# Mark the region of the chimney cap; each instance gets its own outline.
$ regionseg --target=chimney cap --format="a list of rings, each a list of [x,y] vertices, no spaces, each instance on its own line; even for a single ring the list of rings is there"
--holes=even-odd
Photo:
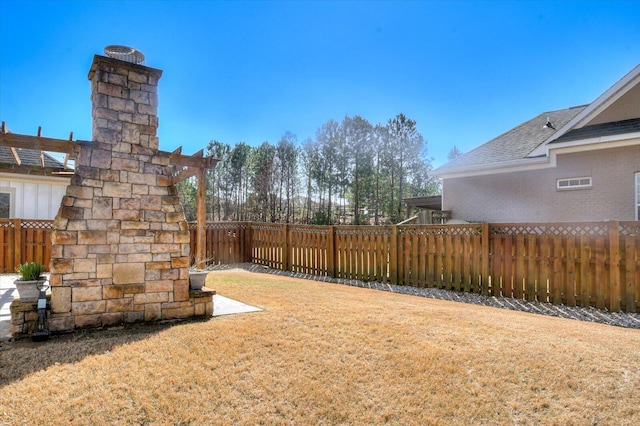
[[[138,50],[134,48],[120,45],[110,45],[104,48],[104,53],[109,57],[120,60],[136,64],[142,63],[145,59],[144,55]]]

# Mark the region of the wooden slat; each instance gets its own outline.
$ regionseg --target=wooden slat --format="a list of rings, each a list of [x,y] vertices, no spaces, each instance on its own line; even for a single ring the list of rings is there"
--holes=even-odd
[[[605,244],[604,237],[598,236],[595,241],[595,275],[591,290],[592,294],[595,294],[595,304],[596,308],[601,309],[605,308],[606,290],[608,280],[606,277],[605,252]]]
[[[336,261],[335,252],[335,227],[330,225],[327,238],[327,264],[328,276],[332,278],[336,278],[336,270],[335,259]]]
[[[10,147],[10,151],[13,158],[15,162],[18,166],[21,165],[22,162],[17,151],[15,147]]]
[[[514,249],[512,242],[513,242],[513,238],[511,236],[507,236],[504,240],[504,277],[502,281],[502,291],[504,296],[509,297],[515,297],[514,280],[514,262],[515,260],[513,251]]]
[[[355,275],[356,279],[360,280],[364,279],[363,254],[363,238],[362,234],[358,232],[355,236],[356,241],[353,252],[354,256],[353,262],[355,267]]]
[[[427,285],[426,282],[426,268],[428,267],[426,259],[428,246],[426,242],[427,237],[425,232],[421,232],[418,236],[419,244],[418,263],[417,267],[418,271],[418,276],[417,278],[419,287],[423,288]]]
[[[473,252],[474,258],[472,276],[471,291],[475,293],[481,293],[482,291],[480,286],[481,280],[482,275],[483,277],[482,268],[482,258],[484,257],[483,246],[483,235],[478,235],[473,238],[474,244]],[[489,275],[488,270],[489,260],[487,259],[487,276]],[[486,256],[489,257],[488,250]]]
[[[637,286],[635,281],[637,264],[636,263],[637,250],[636,240],[640,241],[640,237],[626,236],[624,238],[624,250],[625,259],[624,264],[625,279],[624,283],[625,289],[625,312],[636,312],[636,302],[638,298],[638,295],[636,291]]]
[[[500,283],[505,280],[504,267],[506,260],[504,249],[504,243],[501,235],[492,235],[490,240],[491,246],[490,253],[491,251],[491,265],[490,269],[491,279],[491,295],[495,296],[499,296],[498,291],[499,293]],[[483,282],[483,287],[488,283]]]
[[[14,241],[14,252],[12,257],[13,263],[11,269],[15,271],[24,260],[22,250],[22,234],[21,230],[22,228],[20,219],[13,219],[14,225],[13,229]]]
[[[536,301],[536,282],[538,278],[538,274],[537,249],[538,249],[536,236],[532,235],[527,235],[527,244],[526,267],[527,273],[525,274],[526,280],[526,300],[532,301]]]
[[[391,284],[398,284],[398,254],[397,239],[398,241],[397,232],[397,226],[391,226],[390,249],[390,275],[389,273]]]
[[[426,237],[427,251],[427,267],[425,277],[427,287],[437,287],[437,280],[436,276],[437,272],[436,251],[436,237],[433,232],[429,232]]]
[[[416,234],[410,235],[411,243],[411,285],[416,287],[420,287],[419,276],[419,271],[420,267],[419,260],[419,253],[420,243],[419,245],[420,236]]]
[[[562,238],[553,238],[553,251],[552,260],[553,264],[552,266],[553,270],[552,274],[551,285],[552,302],[557,305],[561,304],[563,299],[563,295],[566,295],[566,284],[565,280],[566,276],[563,272],[562,265],[563,252],[562,251]]]
[[[550,278],[550,269],[549,265],[550,251],[548,236],[542,234],[539,238],[539,252],[537,287],[537,300],[540,302],[548,302],[549,298],[548,286],[548,282]]]
[[[524,284],[526,279],[525,258],[525,236],[520,234],[516,236],[516,270],[515,281],[514,285],[515,289],[514,296],[519,299],[522,299],[524,296]]]
[[[173,183],[176,184],[185,180],[198,174],[200,170],[200,168],[194,167],[189,167],[187,168],[182,170],[175,174],[172,179],[173,179]]]
[[[203,169],[198,172],[197,193],[197,220],[196,243],[196,249],[195,266],[201,268],[206,266],[204,263],[206,259],[206,234],[206,170]]]
[[[586,307],[590,306],[590,288],[591,278],[590,255],[590,250],[588,237],[582,236],[580,239],[580,247],[579,245],[580,253],[580,303],[582,307]]]
[[[404,240],[405,240],[403,254],[405,260],[404,265],[404,285],[413,285],[413,279],[414,275],[412,272],[412,263],[415,263],[415,260],[411,257],[413,257],[415,243],[414,242],[414,236],[409,233],[404,233]]]
[[[435,237],[435,287],[440,288],[444,288],[444,262],[443,258],[444,246],[444,237],[441,233]]]
[[[451,235],[448,234],[444,236],[444,241],[443,266],[444,283],[445,287],[443,288],[450,290],[452,289],[452,270],[453,266],[452,263],[453,248],[452,239]]]
[[[0,146],[4,146],[41,151],[47,151],[74,154],[78,152],[81,145],[91,143],[86,141],[72,141],[60,139],[23,135],[12,133],[0,133]]]
[[[461,264],[460,260],[461,248],[461,239],[459,235],[455,236],[451,236],[452,242],[451,246],[452,260],[451,280],[452,288],[457,291],[461,290]]]
[[[576,306],[576,294],[577,285],[576,262],[575,239],[573,236],[569,236],[566,241],[566,249],[564,257],[566,278],[565,277],[566,299],[566,304],[569,306]]]
[[[7,227],[2,226],[0,229],[0,262],[2,262],[0,266],[0,272],[5,273],[9,272],[7,269],[9,263],[8,260],[7,239],[6,237],[7,231]]]
[[[472,266],[471,251],[472,242],[471,240],[471,236],[465,235],[467,236],[463,236],[463,243],[462,247],[463,251],[462,256],[462,277],[461,277],[463,281],[462,286],[465,292],[471,292],[471,270]]]
[[[620,225],[618,221],[613,221],[609,223],[609,282],[609,295],[608,293],[609,300],[608,309],[612,312],[620,312],[621,298],[625,298],[623,293],[626,287],[621,287],[620,242],[620,237],[619,233]]]

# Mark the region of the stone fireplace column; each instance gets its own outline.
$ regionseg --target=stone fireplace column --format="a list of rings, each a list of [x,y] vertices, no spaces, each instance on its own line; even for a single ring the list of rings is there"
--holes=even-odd
[[[49,319],[49,328],[54,331],[203,315],[213,310],[212,300],[190,298],[188,273],[189,251],[189,232],[172,177],[169,157],[158,152],[157,83],[163,71],[141,65],[95,55],[90,71],[93,130],[93,142],[81,147],[74,174],[54,223],[51,260],[52,315]]]

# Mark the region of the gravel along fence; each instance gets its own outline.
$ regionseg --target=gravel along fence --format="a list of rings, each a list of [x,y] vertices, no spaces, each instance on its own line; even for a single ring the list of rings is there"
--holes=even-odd
[[[472,293],[432,288],[420,288],[373,282],[365,282],[357,280],[339,279],[278,270],[259,265],[248,263],[221,265],[210,266],[209,270],[227,270],[239,268],[251,272],[272,274],[304,279],[326,282],[417,296],[492,307],[571,319],[582,321],[593,322],[622,327],[640,329],[640,313],[620,313],[588,307],[576,307],[516,299],[505,297],[485,296]]]

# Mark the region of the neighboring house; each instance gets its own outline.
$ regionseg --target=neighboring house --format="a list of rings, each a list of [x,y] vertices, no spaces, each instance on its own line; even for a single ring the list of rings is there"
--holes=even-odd
[[[573,221],[640,220],[640,64],[590,104],[541,114],[442,166],[431,173],[442,179],[443,193],[442,210],[450,210],[454,219],[487,222],[538,222]]]
[[[0,219],[12,218],[31,219],[54,219],[64,196],[73,171],[47,153],[33,150],[4,147],[0,145]]]

